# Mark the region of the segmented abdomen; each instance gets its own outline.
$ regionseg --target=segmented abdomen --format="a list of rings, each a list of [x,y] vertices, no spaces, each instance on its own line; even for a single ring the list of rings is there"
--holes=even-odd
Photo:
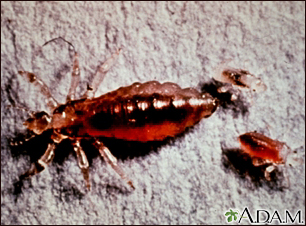
[[[91,100],[87,100],[83,103],[82,110],[86,116],[83,121],[83,126],[79,131],[79,135],[83,136],[87,135],[96,137],[100,136],[113,137],[120,139],[143,141],[161,140],[169,136],[173,136],[184,131],[186,127],[191,126],[198,122],[201,118],[210,116],[215,110],[217,106],[214,99],[208,94],[201,94],[193,88],[181,89],[178,85],[171,83],[167,83],[161,84],[155,81],[142,84],[136,83],[127,87],[123,87],[99,97]]]
[[[265,135],[255,132],[251,132],[240,135],[237,139],[240,143],[243,151],[253,157],[261,158],[265,160],[269,160],[275,163],[283,163],[283,159],[280,153],[284,145],[284,143],[277,141],[265,136]]]

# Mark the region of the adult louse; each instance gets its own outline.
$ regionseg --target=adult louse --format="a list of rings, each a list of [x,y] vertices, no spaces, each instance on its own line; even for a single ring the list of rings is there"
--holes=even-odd
[[[80,70],[79,66],[78,55],[73,45],[64,39],[60,37],[46,42],[43,46],[55,40],[60,39],[67,43],[73,49],[74,53],[71,84],[68,93],[65,104],[60,104],[52,97],[46,84],[36,75],[30,72],[24,71],[19,71],[18,73],[28,78],[29,81],[40,88],[42,92],[46,97],[46,103],[52,113],[51,115],[45,112],[30,113],[31,117],[24,122],[25,126],[37,136],[47,130],[52,130],[51,138],[52,142],[48,144],[47,150],[37,162],[33,163],[30,168],[24,175],[26,178],[32,176],[42,171],[53,161],[55,146],[65,139],[71,140],[78,159],[78,164],[83,174],[87,188],[90,189],[89,172],[89,164],[85,153],[80,144],[80,140],[85,139],[94,139],[94,145],[99,151],[104,160],[134,189],[132,181],[126,176],[124,172],[118,165],[117,160],[103,143],[97,139],[100,137],[112,137],[125,140],[145,142],[150,141],[163,140],[167,137],[172,137],[183,132],[186,128],[194,125],[202,119],[211,116],[218,106],[218,100],[214,98],[208,93],[200,93],[196,90],[192,88],[188,88],[182,89],[176,84],[168,82],[162,84],[156,81],[152,81],[144,83],[135,83],[129,86],[120,88],[114,91],[105,94],[99,97],[94,97],[96,91],[106,74],[119,57],[120,49],[104,62],[95,75],[91,85],[80,99],[75,99],[75,91],[80,79]]]

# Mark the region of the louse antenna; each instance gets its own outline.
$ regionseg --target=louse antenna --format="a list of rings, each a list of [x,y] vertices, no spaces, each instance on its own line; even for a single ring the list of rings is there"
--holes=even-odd
[[[54,38],[52,39],[43,44],[42,48],[44,46],[45,46],[50,43],[59,39],[60,39],[67,43],[68,45],[69,43],[70,48],[71,46],[73,50],[75,53],[75,48],[72,43],[63,38],[64,37],[58,36],[60,37]]]
[[[46,46],[47,45],[52,42],[57,40],[60,39],[65,42],[70,46],[69,51],[71,48],[74,52],[75,55],[76,53],[76,51],[74,45],[70,42],[63,38],[64,37],[58,36],[60,37],[54,38],[46,42],[40,47],[35,51],[35,54],[33,54],[31,62],[32,62],[32,66],[34,63],[33,63],[35,56],[36,56],[42,51],[42,47]]]

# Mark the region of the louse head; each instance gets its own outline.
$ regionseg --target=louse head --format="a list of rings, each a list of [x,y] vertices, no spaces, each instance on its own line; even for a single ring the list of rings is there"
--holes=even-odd
[[[43,112],[38,112],[33,114],[30,118],[25,121],[24,124],[28,129],[32,131],[36,134],[38,135],[50,128],[51,118],[46,112],[42,111]]]

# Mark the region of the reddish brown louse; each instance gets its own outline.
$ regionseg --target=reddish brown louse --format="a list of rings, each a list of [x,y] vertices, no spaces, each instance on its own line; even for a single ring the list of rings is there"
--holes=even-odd
[[[283,142],[277,141],[279,140],[274,140],[260,133],[254,132],[249,132],[239,136],[238,140],[240,143],[242,151],[248,154],[252,158],[254,166],[268,165],[265,171],[265,177],[269,182],[270,178],[270,173],[279,165],[295,165],[300,163],[300,161],[292,150]],[[288,181],[289,183],[289,179],[287,177]]]
[[[52,140],[44,154],[37,162],[32,164],[30,170],[24,174],[27,178],[44,170],[54,157],[54,152],[56,145],[64,139],[70,139],[74,147],[78,160],[78,164],[81,169],[88,189],[90,189],[89,174],[88,170],[89,166],[87,158],[80,144],[80,140],[88,138],[94,138],[95,145],[106,162],[110,164],[115,171],[132,187],[134,187],[131,181],[117,164],[117,160],[105,146],[97,139],[100,137],[113,137],[119,139],[130,140],[144,142],[158,140],[162,140],[168,137],[172,137],[183,132],[186,128],[192,126],[198,122],[203,118],[208,117],[215,111],[218,105],[218,101],[207,93],[200,93],[196,90],[192,88],[181,89],[177,84],[168,82],[162,84],[156,81],[152,81],[144,83],[135,83],[129,86],[121,88],[98,97],[94,97],[95,92],[106,74],[118,58],[120,50],[111,56],[98,70],[94,77],[92,84],[87,90],[81,99],[75,100],[75,90],[78,84],[80,76],[80,71],[78,59],[78,55],[71,43],[60,37],[51,40],[44,44],[45,45],[57,39],[61,39],[67,43],[74,49],[74,55],[71,85],[67,97],[67,102],[64,104],[59,104],[51,95],[47,86],[35,74],[25,71],[19,71],[18,73],[27,77],[31,83],[41,88],[43,94],[47,97],[46,102],[49,107],[52,114],[50,115],[45,112],[34,113],[24,124],[28,129],[38,135],[47,130],[52,130]]]

